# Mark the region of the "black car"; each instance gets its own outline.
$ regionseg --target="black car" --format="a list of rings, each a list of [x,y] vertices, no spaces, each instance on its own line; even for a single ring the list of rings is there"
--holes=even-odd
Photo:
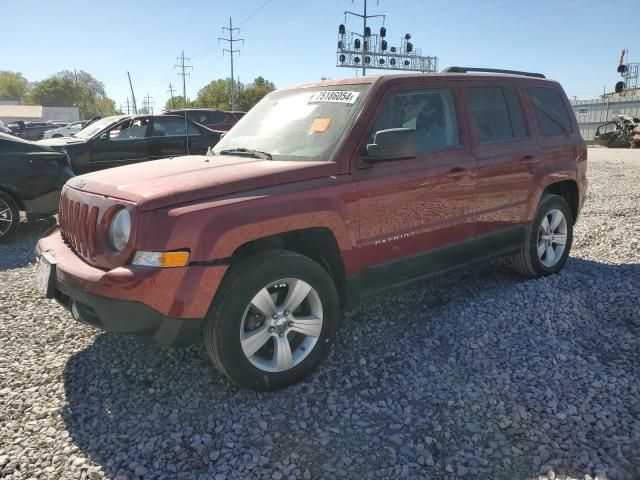
[[[162,115],[174,115],[185,116],[189,119],[201,125],[203,125],[213,130],[225,132],[231,129],[245,113],[237,111],[224,111],[219,109],[203,108],[187,108],[185,109],[173,109],[164,111]]]
[[[9,135],[0,133],[0,243],[16,231],[20,220],[20,211],[25,211],[28,219],[33,219],[47,216],[57,211],[60,192],[66,181],[73,176],[68,159],[65,153],[45,146]]]
[[[125,115],[105,117],[90,124],[70,137],[41,140],[38,144],[50,146],[68,154],[73,170],[77,174],[150,160],[192,154],[204,154],[220,140],[221,132],[215,132],[184,117],[165,115]]]
[[[30,121],[28,122],[20,121],[8,123],[7,126],[12,132],[16,136],[30,140],[36,140],[42,138],[44,132],[57,128],[61,126],[50,122],[36,122]]]

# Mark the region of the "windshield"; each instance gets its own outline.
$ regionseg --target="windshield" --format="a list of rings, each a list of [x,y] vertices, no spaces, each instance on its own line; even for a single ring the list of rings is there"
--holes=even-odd
[[[245,149],[268,153],[276,160],[319,161],[330,161],[339,142],[360,109],[369,85],[343,85],[330,87],[279,91],[269,94],[247,113],[221,140],[214,149],[214,154],[232,153],[236,149]]]
[[[124,119],[126,117],[116,116],[112,116],[110,117],[106,117],[95,122],[89,125],[85,128],[75,133],[74,136],[77,138],[90,138],[106,128],[120,120]]]

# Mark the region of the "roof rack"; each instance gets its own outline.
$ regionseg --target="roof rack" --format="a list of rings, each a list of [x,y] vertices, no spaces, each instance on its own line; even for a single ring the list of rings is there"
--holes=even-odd
[[[488,68],[474,67],[467,67],[451,66],[453,67],[448,67],[442,70],[442,73],[465,73],[472,72],[493,73],[506,74],[527,76],[531,77],[540,78],[546,78],[545,75],[538,73],[526,72],[522,71],[508,70]]]

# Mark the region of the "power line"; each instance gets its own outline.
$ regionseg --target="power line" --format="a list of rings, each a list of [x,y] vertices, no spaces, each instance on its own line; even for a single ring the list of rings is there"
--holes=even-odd
[[[234,49],[234,43],[238,42],[242,42],[242,45],[244,45],[244,39],[238,38],[234,39],[233,35],[236,30],[239,34],[239,28],[234,28],[232,25],[232,19],[230,16],[229,21],[229,27],[222,27],[223,33],[225,30],[229,32],[229,38],[223,37],[219,37],[217,41],[225,41],[229,43],[229,48],[223,48],[223,56],[225,52],[230,53],[231,75],[231,103],[231,109],[236,110],[235,106],[236,102],[235,94],[234,65],[234,61],[233,59],[234,53],[240,53],[240,50]]]
[[[120,110],[123,114],[125,112],[124,105],[126,105],[126,111],[127,115],[130,115],[130,102],[128,97],[126,98],[126,102],[123,106],[123,104],[120,104]]]
[[[156,103],[153,101],[153,97],[150,97],[148,91],[147,94],[144,98],[144,103],[143,101],[144,108],[147,114],[153,114],[153,105]]]
[[[182,72],[178,72],[178,75],[182,76],[183,86],[183,95],[184,107],[187,108],[186,84],[186,76],[190,76],[190,73],[186,73],[186,69],[193,69],[193,66],[184,63],[191,60],[189,58],[185,58],[184,54],[184,50],[183,50],[180,57],[176,58],[179,64],[174,65],[174,68],[180,68]]]
[[[273,0],[266,0],[263,4],[250,14],[242,20],[238,26],[240,27],[244,24],[250,19],[252,18],[269,4]]]
[[[168,92],[170,93],[171,101],[170,106],[171,104],[171,108],[175,108],[174,100],[174,96],[173,91],[174,91],[173,86],[171,82],[169,82],[169,87]]]

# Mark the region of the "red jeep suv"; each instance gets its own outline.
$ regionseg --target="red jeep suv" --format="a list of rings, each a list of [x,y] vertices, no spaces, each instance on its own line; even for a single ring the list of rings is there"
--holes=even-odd
[[[586,150],[568,100],[560,85],[539,74],[453,67],[440,74],[399,75],[331,80],[285,88],[267,95],[215,147],[212,156],[190,156],[116,168],[72,178],[62,191],[58,223],[38,242],[36,280],[41,292],[65,305],[77,320],[107,331],[133,335],[166,344],[183,344],[201,337],[213,363],[233,382],[256,390],[274,390],[300,380],[314,370],[327,354],[336,334],[340,312],[389,287],[498,256],[510,256],[516,269],[531,277],[556,273],[564,267],[571,247],[573,228],[586,194]]]

